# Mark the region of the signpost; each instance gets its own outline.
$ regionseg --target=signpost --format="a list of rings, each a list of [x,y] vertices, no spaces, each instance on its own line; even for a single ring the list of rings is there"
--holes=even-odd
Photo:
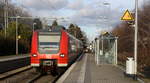
[[[130,10],[126,10],[124,14],[121,18],[121,20],[126,21],[133,21],[134,19],[132,15],[129,11]]]
[[[134,43],[135,41],[134,46],[134,53],[135,67],[135,76],[137,73],[137,50],[138,46],[137,48],[138,44],[138,0],[135,0],[135,7],[136,11],[135,16],[135,34]]]
[[[135,0],[135,11],[136,9],[135,15],[135,19],[131,16],[133,15],[127,10],[126,10],[124,14],[121,18],[121,20],[126,21],[134,21],[135,20],[135,29],[134,38],[134,73],[133,71],[134,75],[134,79],[137,79],[137,51],[138,39],[137,41],[138,35],[138,0]]]

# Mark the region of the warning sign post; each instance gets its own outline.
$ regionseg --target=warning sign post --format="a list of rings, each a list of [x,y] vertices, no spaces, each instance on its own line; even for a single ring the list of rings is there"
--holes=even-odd
[[[124,14],[121,18],[121,20],[126,21],[133,21],[134,19],[132,15],[129,11],[130,10],[126,10]]]

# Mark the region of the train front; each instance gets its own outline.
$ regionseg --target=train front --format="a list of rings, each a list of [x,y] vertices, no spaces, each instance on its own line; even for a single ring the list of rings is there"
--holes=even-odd
[[[57,67],[66,67],[67,65],[67,61],[68,63],[67,58],[68,52],[67,48],[68,44],[67,39],[67,34],[64,33],[66,32],[61,31],[57,32],[49,31],[36,31],[38,32],[34,32],[32,39],[31,57],[31,66],[32,66],[42,73],[50,71],[51,73],[56,72],[57,72]]]

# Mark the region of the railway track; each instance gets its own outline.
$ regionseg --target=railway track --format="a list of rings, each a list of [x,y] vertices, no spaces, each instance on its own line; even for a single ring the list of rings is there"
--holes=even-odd
[[[56,82],[65,72],[71,65],[67,68],[57,70],[59,71],[59,75],[55,76],[51,75],[52,74],[44,75],[40,74],[34,77],[26,83],[56,83]],[[76,59],[79,60],[83,57],[81,56]],[[75,59],[75,61],[76,61],[76,60]]]
[[[60,71],[59,69],[59,75],[54,76],[50,74],[46,74],[46,75],[39,74],[31,79],[31,80],[28,81],[28,83],[54,83],[63,75],[66,70],[65,69],[61,69]]]
[[[40,74],[34,77],[34,78],[28,81],[28,83],[54,83],[56,78],[58,78],[58,76],[46,75],[42,75]]]
[[[41,73],[36,72],[36,71],[33,67],[29,66],[24,67],[20,68],[10,71],[0,74],[0,83],[50,83],[48,82],[53,83],[55,83],[63,74],[66,70],[67,69],[59,69],[59,75],[55,76],[54,76],[50,74],[44,75],[39,74]]]
[[[33,83],[37,80],[42,77],[42,74],[38,73],[40,74],[38,74],[34,77],[27,82],[29,83]]]
[[[0,83],[26,83],[26,80],[29,79],[29,76],[35,76],[37,74],[32,67],[28,66],[30,67],[23,68],[25,67],[14,70],[1,74],[0,75]]]
[[[65,72],[65,70],[61,70],[59,75],[55,76],[51,75],[52,74],[43,75],[35,71],[35,69],[29,66],[29,67],[24,68],[20,69],[16,69],[15,71],[11,71],[1,74],[0,75],[0,83],[55,83],[60,76]]]
[[[18,74],[22,72],[28,71],[29,70],[33,68],[30,66],[27,66],[13,70],[0,74],[0,80],[6,79],[10,77]]]

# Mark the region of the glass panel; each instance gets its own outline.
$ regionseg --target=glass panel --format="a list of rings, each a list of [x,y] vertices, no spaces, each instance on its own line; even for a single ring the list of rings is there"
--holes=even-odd
[[[51,54],[58,53],[59,49],[60,35],[54,35],[50,34],[46,35],[47,34],[43,35],[39,35],[39,52],[42,53]]]

